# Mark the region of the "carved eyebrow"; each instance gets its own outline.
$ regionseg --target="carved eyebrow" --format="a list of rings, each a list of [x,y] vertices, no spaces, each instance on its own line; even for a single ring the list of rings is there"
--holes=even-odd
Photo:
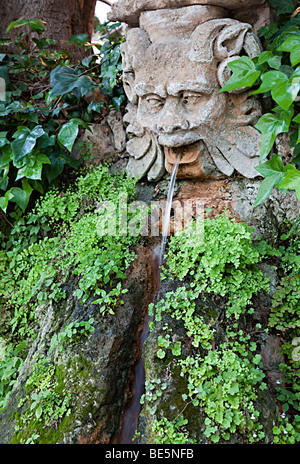
[[[214,90],[209,84],[205,83],[194,83],[188,82],[186,83],[181,83],[183,84],[177,83],[171,84],[167,87],[167,91],[169,95],[175,96],[179,96],[180,93],[185,92],[194,92],[198,93],[211,94]]]
[[[148,85],[144,82],[139,82],[135,87],[136,94],[140,97],[144,97],[148,95],[156,95],[161,98],[165,99],[167,97],[167,93],[164,87],[165,86],[160,85],[155,87],[151,85]]]

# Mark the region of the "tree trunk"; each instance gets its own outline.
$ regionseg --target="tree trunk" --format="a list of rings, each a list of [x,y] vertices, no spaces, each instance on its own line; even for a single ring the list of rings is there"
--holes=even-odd
[[[19,33],[18,29],[12,29],[8,34],[4,33],[11,22],[21,18],[28,19],[40,19],[46,22],[45,27],[45,37],[53,39],[57,41],[56,48],[70,49],[70,45],[65,44],[73,34],[88,33],[91,39],[93,31],[94,19],[94,15],[96,0],[0,0],[1,17],[0,26],[0,37],[8,36],[13,37]],[[76,58],[80,58],[84,56],[84,50],[73,47]]]

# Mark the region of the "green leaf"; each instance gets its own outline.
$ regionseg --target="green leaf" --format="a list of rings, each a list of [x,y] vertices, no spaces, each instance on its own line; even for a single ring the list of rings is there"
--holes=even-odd
[[[23,189],[16,187],[11,188],[9,192],[10,192],[11,196],[10,201],[15,202],[20,208],[23,212],[25,211],[29,201],[32,190],[30,186],[27,181],[23,181]]]
[[[5,213],[8,205],[8,196],[6,195],[2,197],[0,197],[0,207]]]
[[[300,62],[300,36],[291,36],[293,37],[288,37],[280,46],[278,49],[280,51],[290,52],[290,59],[292,66],[294,66]]]
[[[300,113],[292,120],[295,122],[298,124],[299,124],[298,131],[298,137],[296,143],[297,145],[300,141]]]
[[[257,171],[265,177],[268,177],[283,171],[283,165],[281,156],[276,154],[273,154],[271,160],[265,162],[265,163],[261,164],[255,168]]]
[[[105,102],[101,102],[103,101],[97,102],[93,101],[88,105],[87,110],[88,113],[92,113],[92,111],[94,111],[100,113],[101,113],[101,108],[103,107],[104,103]]]
[[[260,75],[260,71],[257,70],[252,60],[248,57],[241,57],[241,58],[231,62],[227,64],[233,72],[233,73],[225,85],[220,91],[221,92],[237,89],[243,87],[251,87],[256,81]]]
[[[77,137],[79,131],[78,126],[80,125],[89,130],[91,130],[87,124],[83,121],[82,120],[77,118],[72,118],[69,122],[64,124],[61,128],[58,134],[58,139],[61,144],[71,152],[72,150],[73,145]]]
[[[287,168],[285,174],[284,173],[284,178],[282,182],[279,187],[282,188],[288,189],[295,190],[296,195],[298,200],[300,201],[300,171],[296,169],[293,165],[287,165],[286,168]]]
[[[230,388],[230,394],[233,395],[234,395],[239,392],[239,386],[237,382],[234,382]]]
[[[281,64],[282,57],[278,55],[274,55],[272,51],[265,51],[261,53],[258,58],[258,64],[261,65],[265,63],[268,63],[269,66],[273,68],[278,70],[280,68]]]
[[[28,20],[21,18],[17,20],[10,23],[6,31],[6,33],[10,31],[13,28],[17,28],[26,25],[30,27],[33,31],[34,32],[38,32],[36,33],[40,34],[44,31],[44,27],[45,21],[43,21],[39,19],[32,19]]]
[[[80,34],[74,35],[68,40],[72,43],[74,43],[78,46],[84,46],[89,40],[89,35],[86,33],[82,33]]]
[[[161,349],[160,348],[157,352],[157,357],[161,359],[163,359],[165,356],[165,351]]]
[[[17,131],[12,135],[15,139],[11,144],[12,151],[13,153],[13,157],[14,163],[18,163],[18,161],[24,157],[33,150],[37,140],[40,137],[45,133],[41,125],[36,125],[32,131],[28,128],[24,126],[19,126]]]
[[[281,180],[283,176],[282,173],[278,173],[267,177],[263,180],[259,188],[255,203],[254,203],[253,207],[257,206],[267,199],[272,192],[273,189],[276,184],[280,183]]]
[[[42,409],[41,405],[39,405],[35,412],[36,418],[39,419],[41,417],[42,413]]]
[[[291,14],[293,13],[295,9],[295,5],[293,0],[270,0],[271,5],[275,7],[278,15],[283,14]]]
[[[280,71],[270,71],[266,73],[261,75],[262,82],[261,86],[255,91],[250,94],[265,93],[271,91],[272,98],[274,99],[276,103],[286,110],[291,106],[297,96],[300,89],[300,70],[298,67],[294,73],[289,77],[284,73]]]
[[[267,113],[262,116],[259,120],[255,126],[262,134],[261,143],[260,157],[260,161],[262,161],[266,158],[270,151],[275,141],[277,135],[284,132],[288,132],[290,125],[294,112],[292,107],[285,111],[278,111],[277,108],[273,109],[274,113]]]
[[[82,75],[78,74],[78,71],[70,67],[66,66],[59,66],[50,73],[50,84],[52,88],[51,94],[51,98],[62,95],[66,93],[73,92],[76,96],[79,99],[87,93],[91,91],[93,83],[92,79],[88,76],[83,74]]]
[[[18,170],[18,175],[17,173],[16,181],[24,177],[35,180],[41,180],[42,178],[42,172],[43,164],[51,164],[51,162],[47,156],[43,154],[38,153],[34,158],[33,163],[30,164],[32,165],[25,165]]]

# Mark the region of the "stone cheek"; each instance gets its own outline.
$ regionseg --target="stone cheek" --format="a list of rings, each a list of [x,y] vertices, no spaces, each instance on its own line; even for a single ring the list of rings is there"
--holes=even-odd
[[[156,182],[162,177],[166,169],[170,174],[172,169],[172,149],[181,150],[181,160],[178,171],[178,178],[217,178],[231,175],[236,171],[246,177],[253,178],[259,175],[255,168],[259,164],[260,134],[253,126],[260,115],[260,106],[257,99],[248,98],[247,89],[242,89],[231,94],[218,92],[231,74],[227,63],[245,53],[252,58],[261,52],[261,46],[250,24],[224,17],[226,11],[223,7],[226,2],[220,2],[216,7],[204,2],[188,3],[176,2],[181,8],[167,8],[150,11],[144,5],[140,17],[139,28],[128,29],[126,42],[122,47],[124,88],[129,100],[128,113],[124,119],[127,129],[128,139],[127,148],[130,158],[127,169],[130,174],[140,178],[147,176],[148,180]]]

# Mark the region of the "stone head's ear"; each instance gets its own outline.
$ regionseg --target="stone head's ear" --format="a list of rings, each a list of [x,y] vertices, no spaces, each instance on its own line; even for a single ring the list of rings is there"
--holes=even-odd
[[[190,39],[191,45],[188,55],[191,61],[200,62],[211,62],[214,60],[221,61],[230,57],[238,55],[248,41],[250,46],[252,31],[252,25],[228,18],[223,19],[210,20],[199,25],[192,34]],[[253,41],[250,47],[259,46],[257,41]]]
[[[238,22],[240,21],[231,20],[229,24],[224,27],[217,36],[215,41],[214,48],[214,53],[215,57],[219,60],[223,60],[233,56],[239,55],[239,54],[243,48],[246,34],[252,30],[252,25],[245,23]]]
[[[225,85],[232,72],[228,65],[229,62],[239,59],[241,51],[242,51],[251,58],[258,56],[262,51],[262,47],[258,38],[254,32],[252,32],[252,27],[248,24],[234,21],[234,23],[228,27],[223,29],[217,37],[215,42],[214,53],[216,58],[222,62],[218,65],[217,76],[221,88]],[[243,87],[239,89],[230,91],[228,93],[241,93],[247,90],[247,87]]]
[[[120,48],[122,57],[123,80],[124,90],[128,99],[131,103],[136,104],[137,102],[137,96],[134,89],[135,81],[135,71],[139,66],[145,56],[146,49],[150,46],[151,43],[148,34],[140,28],[133,28],[128,31],[126,37],[126,43],[121,44]]]

